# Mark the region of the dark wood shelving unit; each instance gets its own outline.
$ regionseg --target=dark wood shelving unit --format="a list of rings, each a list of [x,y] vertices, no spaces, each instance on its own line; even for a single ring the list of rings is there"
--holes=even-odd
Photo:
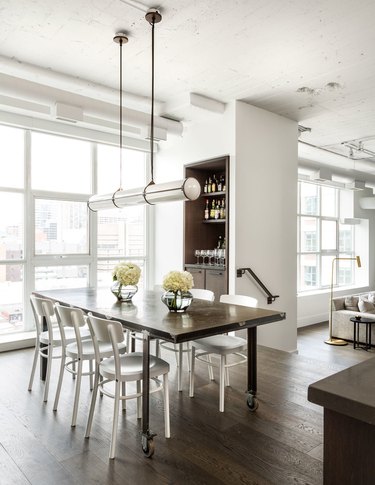
[[[216,223],[216,224],[219,223],[224,223],[224,224],[226,223],[226,219],[209,219],[207,220],[203,220],[202,222],[206,224],[209,223],[209,224]]]
[[[211,289],[215,294],[217,301],[221,293],[228,293],[228,275],[226,269],[228,265],[229,233],[229,156],[225,156],[185,165],[185,177],[194,177],[200,182],[202,189],[201,195],[196,201],[185,202],[184,221],[184,258],[185,268],[193,274],[195,287]],[[213,249],[217,247],[219,236],[226,241],[226,268],[222,269],[209,269],[195,268],[196,260],[194,253],[195,249]],[[211,198],[225,199],[226,219],[211,219],[205,220],[204,215],[206,200]],[[204,193],[203,188],[206,180],[215,174],[217,178],[224,174],[226,189],[225,191]]]

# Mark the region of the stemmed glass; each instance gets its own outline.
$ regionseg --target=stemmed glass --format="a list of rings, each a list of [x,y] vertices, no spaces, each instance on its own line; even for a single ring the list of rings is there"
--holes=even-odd
[[[217,265],[219,264],[219,260],[218,253],[219,249],[215,248],[213,251],[214,260],[214,264]]]
[[[201,250],[202,262],[203,266],[205,263],[205,259],[207,255],[207,250]]]
[[[214,255],[214,250],[208,250],[206,251],[208,259],[208,264],[211,265],[212,265],[212,259]]]
[[[197,264],[199,264],[199,259],[201,255],[201,250],[197,249],[194,253],[197,259]]]

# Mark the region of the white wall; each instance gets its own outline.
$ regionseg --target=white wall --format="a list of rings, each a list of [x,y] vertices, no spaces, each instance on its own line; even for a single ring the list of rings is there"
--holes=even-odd
[[[161,182],[182,177],[184,164],[229,154],[231,167],[230,195],[230,246],[232,250],[230,257],[230,284],[229,291],[259,296],[259,306],[286,311],[288,316],[285,322],[268,325],[259,330],[259,343],[288,351],[296,350],[296,201],[297,179],[297,124],[279,116],[237,101],[228,106],[224,114],[206,122],[193,125],[187,128],[182,139],[175,139],[161,144],[157,159],[156,180]],[[183,269],[183,203],[163,204],[153,208],[155,212],[155,284],[160,283],[164,274],[173,269]],[[237,280],[235,270],[240,265],[253,267],[269,288],[281,296],[273,305],[267,305],[265,296],[257,294],[257,288],[246,277]]]
[[[287,351],[296,351],[296,305],[296,244],[297,238],[296,225],[297,177],[297,123],[266,111],[237,101],[236,114],[236,128],[235,201],[235,267],[250,267],[259,277],[272,293],[281,295],[272,305],[268,305],[264,294],[247,275],[235,279],[235,293],[246,294],[257,297],[261,307],[286,311],[287,320],[258,328],[258,343]]]

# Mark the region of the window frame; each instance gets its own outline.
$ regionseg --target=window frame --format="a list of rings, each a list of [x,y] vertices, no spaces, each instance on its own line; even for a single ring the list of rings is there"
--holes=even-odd
[[[24,198],[23,215],[24,220],[23,241],[23,259],[0,260],[0,265],[14,264],[22,266],[23,276],[22,288],[23,324],[23,332],[34,331],[34,321],[28,297],[35,288],[35,272],[37,267],[87,265],[89,271],[88,286],[97,288],[98,278],[98,259],[97,228],[98,216],[96,212],[90,211],[87,207],[88,219],[88,252],[76,254],[35,254],[35,201],[39,198],[50,200],[58,200],[80,202],[87,202],[89,197],[97,191],[97,148],[98,144],[117,146],[114,142],[90,141],[91,194],[47,191],[31,188],[31,164],[32,152],[31,141],[32,133],[39,130],[14,127],[23,131],[24,151],[23,163],[24,173],[23,187],[19,188],[3,186],[0,187],[0,192],[10,192],[22,194]],[[143,277],[145,288],[150,285],[150,251],[153,247],[150,238],[150,230],[153,226],[150,209],[146,206],[144,214],[144,252],[142,256],[126,257],[117,256],[113,257],[100,257],[99,260],[128,261],[134,260],[143,261],[144,272]],[[149,172],[150,164],[150,157],[148,152],[140,148],[126,147],[131,150],[142,151],[145,155],[145,178]],[[80,138],[56,133],[55,135],[65,138]],[[8,332],[7,335],[16,335],[20,331]],[[1,126],[12,127],[2,122]],[[87,138],[81,140],[87,143]]]
[[[325,185],[298,179],[298,185],[297,224],[297,232],[297,293],[302,295],[308,293],[329,289],[332,283],[323,284],[322,279],[323,275],[322,270],[323,265],[322,261],[324,257],[338,258],[339,257],[355,257],[355,243],[354,232],[352,229],[352,247],[351,251],[340,251],[340,202],[341,200],[340,193],[343,189],[336,187],[332,187],[335,191],[335,197],[336,217],[322,215],[322,189]],[[306,217],[315,218],[317,222],[316,226],[317,228],[317,251],[302,251],[303,244],[303,235],[301,219]],[[317,187],[318,209],[317,214],[306,213],[302,212],[302,195],[301,184],[306,184],[309,183]],[[317,261],[316,268],[316,275],[317,285],[312,287],[302,286],[303,272],[303,267],[301,261],[301,256],[315,255]],[[336,249],[322,249],[322,228],[324,221],[336,222]],[[350,284],[340,285],[339,278],[340,268],[340,264],[336,264],[334,270],[334,288],[343,288],[355,285],[355,280],[354,261],[352,261],[352,279]]]

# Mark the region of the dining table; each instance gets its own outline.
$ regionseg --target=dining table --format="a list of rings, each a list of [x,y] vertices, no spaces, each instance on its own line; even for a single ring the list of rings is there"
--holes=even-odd
[[[285,312],[275,310],[202,300],[194,298],[191,304],[186,311],[181,313],[170,312],[161,300],[162,291],[139,291],[133,298],[131,302],[122,302],[115,300],[113,294],[107,289],[86,288],[44,290],[32,292],[35,296],[49,299],[60,304],[80,308],[86,313],[90,312],[95,316],[119,321],[125,329],[142,334],[143,356],[143,389],[142,412],[142,431],[141,442],[143,453],[148,457],[154,453],[155,446],[154,439],[155,434],[150,430],[149,415],[149,378],[150,338],[162,339],[177,344],[194,340],[205,337],[247,329],[247,382],[246,403],[250,411],[255,411],[259,405],[256,397],[257,389],[257,327],[263,325],[275,322],[280,322],[286,318]]]

